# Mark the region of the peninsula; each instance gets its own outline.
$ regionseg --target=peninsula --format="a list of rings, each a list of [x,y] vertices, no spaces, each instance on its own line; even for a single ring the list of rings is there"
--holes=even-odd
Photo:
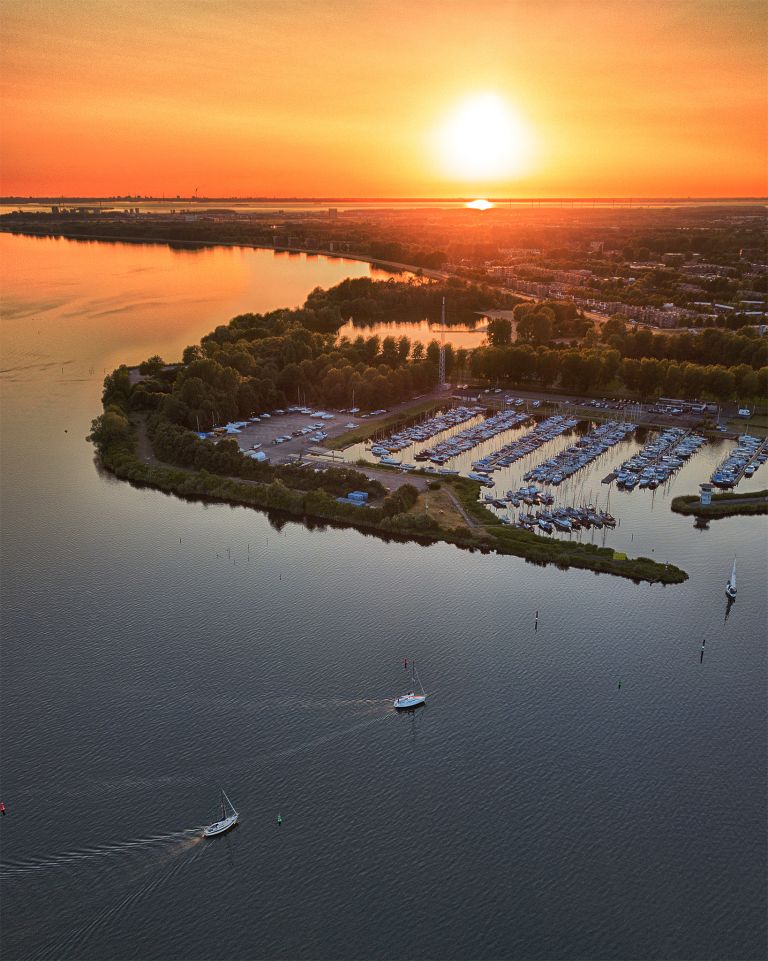
[[[513,307],[515,300],[499,290],[455,280],[436,284],[413,276],[407,282],[348,280],[331,289],[312,291],[301,308],[237,316],[185,350],[180,365],[167,365],[157,356],[141,364],[135,376],[123,365],[105,379],[102,414],[94,420],[89,438],[96,446],[103,466],[120,478],[181,496],[250,506],[317,521],[349,525],[387,537],[399,536],[425,543],[444,541],[465,548],[520,556],[536,563],[583,568],[648,582],[679,583],[687,579],[686,573],[673,565],[642,558],[631,559],[608,548],[542,537],[501,523],[478,499],[479,484],[466,478],[417,476],[386,490],[386,472],[324,463],[311,457],[278,464],[246,455],[231,437],[208,435],[216,425],[252,419],[257,411],[283,410],[298,395],[313,404],[341,407],[354,397],[359,407],[370,411],[403,403],[401,418],[405,423],[413,413],[408,399],[433,391],[437,380],[439,345],[377,336],[338,339],[336,332],[348,317],[383,320],[406,316],[438,317],[443,297],[450,301],[452,319],[467,321],[483,309]],[[463,370],[469,362],[468,352],[445,349],[447,375]],[[348,502],[349,491],[357,491],[367,499],[366,506]]]

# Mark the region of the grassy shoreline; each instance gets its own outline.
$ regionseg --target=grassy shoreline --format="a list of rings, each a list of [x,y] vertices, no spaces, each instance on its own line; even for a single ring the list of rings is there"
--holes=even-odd
[[[324,491],[290,488],[280,481],[268,483],[226,477],[203,470],[194,470],[149,462],[138,455],[138,439],[135,433],[131,440],[107,446],[98,452],[101,465],[115,476],[139,486],[152,488],[181,497],[267,510],[304,520],[350,526],[378,536],[411,540],[424,544],[446,542],[464,549],[513,555],[541,565],[554,564],[563,569],[574,567],[623,577],[639,582],[674,584],[688,580],[686,572],[672,565],[658,563],[648,558],[627,559],[616,556],[611,549],[556,540],[546,541],[529,532],[503,525],[478,502],[476,484],[464,478],[441,478],[441,484],[450,489],[469,515],[479,522],[476,528],[463,524],[448,528],[431,517],[429,526],[421,525],[418,512],[382,518],[381,511],[340,503]]]
[[[710,505],[702,505],[698,494],[676,496],[672,501],[671,510],[679,514],[710,519],[714,519],[742,515],[746,516],[768,514],[768,489],[744,494],[728,493],[714,494]]]

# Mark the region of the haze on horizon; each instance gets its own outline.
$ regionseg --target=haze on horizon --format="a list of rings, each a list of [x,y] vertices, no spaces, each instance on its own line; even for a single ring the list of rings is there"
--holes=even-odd
[[[2,195],[24,196],[192,195],[393,197],[468,196],[762,196],[768,193],[766,100],[768,21],[761,0],[670,0],[660,5],[627,0],[552,0],[545,5],[481,0],[477,3],[389,0],[300,0],[232,2],[161,0],[151,3],[4,0],[2,16]]]

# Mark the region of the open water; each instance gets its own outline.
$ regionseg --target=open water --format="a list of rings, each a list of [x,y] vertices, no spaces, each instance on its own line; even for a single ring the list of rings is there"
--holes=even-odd
[[[284,522],[249,509],[186,502],[122,483],[99,471],[84,437],[98,408],[103,371],[159,353],[168,360],[234,313],[299,303],[311,288],[369,272],[363,263],[222,248],[176,251],[161,247],[0,236],[3,293],[2,346],[2,795],[8,814],[0,820],[2,954],[7,959],[482,959],[757,959],[766,949],[766,519],[717,520],[705,531],[667,510],[668,499],[636,491],[611,507],[626,534],[690,572],[685,585],[666,588],[439,546],[389,542],[358,532]],[[431,698],[416,715],[395,716],[390,701],[407,683],[401,660],[415,660]],[[213,818],[220,785],[241,810],[241,826],[224,838],[202,843],[198,829]],[[693,491],[713,452],[701,452],[674,482]],[[739,564],[739,597],[728,613],[724,588],[734,552]]]

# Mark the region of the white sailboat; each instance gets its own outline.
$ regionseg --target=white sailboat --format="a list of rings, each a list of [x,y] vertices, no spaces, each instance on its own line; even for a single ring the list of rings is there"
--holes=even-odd
[[[732,600],[736,598],[737,591],[736,584],[736,560],[734,557],[734,560],[731,574],[725,590],[727,596]]]
[[[426,703],[426,694],[415,669],[415,663],[412,661],[412,690],[397,697],[393,702],[396,709],[413,709]],[[421,693],[416,692],[416,683],[417,679],[421,689]]]
[[[207,826],[203,830],[203,837],[214,837],[225,833],[235,826],[239,818],[239,814],[235,809],[233,804],[222,789],[220,798],[221,806],[221,819]],[[232,811],[228,816],[225,801]]]

